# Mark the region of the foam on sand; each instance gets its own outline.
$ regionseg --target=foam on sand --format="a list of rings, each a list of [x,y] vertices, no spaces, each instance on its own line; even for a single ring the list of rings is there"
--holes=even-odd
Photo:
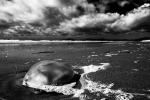
[[[149,43],[150,41],[150,40],[144,40],[140,42],[146,43]]]
[[[86,96],[85,91],[86,90],[87,90],[91,93],[102,93],[104,95],[109,97],[112,96],[118,100],[129,100],[133,98],[133,95],[129,93],[124,92],[121,90],[114,90],[110,88],[113,86],[113,82],[112,84],[103,84],[99,82],[95,82],[89,79],[87,75],[90,73],[96,72],[100,70],[105,70],[110,67],[111,67],[109,63],[102,63],[99,65],[93,65],[78,67],[84,71],[85,72],[81,75],[81,79],[80,80],[82,85],[83,85],[81,89],[79,89],[71,88],[77,83],[73,83],[61,86],[42,85],[35,83],[36,84],[30,83],[28,83],[29,87],[34,88],[40,89],[45,91],[48,92],[54,92],[61,93],[65,95],[73,95],[73,97],[77,97],[81,100],[87,100],[85,99],[89,96]],[[25,83],[22,84],[25,85]]]
[[[0,44],[32,44],[45,43],[96,43],[101,42],[102,43],[113,42],[115,41],[87,41],[89,40],[84,41],[80,40],[82,41],[75,40],[77,41],[67,40],[36,40],[38,41],[34,40],[5,40],[1,39],[0,42]]]

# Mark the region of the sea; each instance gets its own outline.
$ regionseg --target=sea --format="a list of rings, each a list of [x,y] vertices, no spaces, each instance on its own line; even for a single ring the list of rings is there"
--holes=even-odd
[[[118,41],[51,41],[45,40],[39,41],[25,40],[27,41],[13,40],[0,40],[0,100],[150,100],[150,41]],[[57,92],[44,92],[40,94],[35,94],[31,92],[29,88],[23,86],[21,81],[25,75],[32,65],[43,60],[50,60],[64,62],[69,64],[75,69],[82,69],[83,73],[81,74],[82,78],[85,82],[85,85],[76,89],[71,90],[67,87],[66,90],[62,90]]]

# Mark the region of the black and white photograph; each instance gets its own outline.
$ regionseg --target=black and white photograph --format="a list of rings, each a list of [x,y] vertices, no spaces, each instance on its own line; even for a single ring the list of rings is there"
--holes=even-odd
[[[150,0],[0,0],[0,100],[150,100]]]

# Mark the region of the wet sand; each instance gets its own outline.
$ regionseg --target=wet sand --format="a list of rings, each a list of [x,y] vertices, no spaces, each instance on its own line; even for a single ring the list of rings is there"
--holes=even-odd
[[[77,100],[80,98],[72,98],[72,96],[65,96],[61,94],[51,93],[44,93],[40,95],[36,95],[30,92],[24,87],[15,84],[19,84],[20,80],[16,80],[23,77],[25,73],[33,64],[42,60],[52,60],[61,61],[69,63],[73,66],[79,67],[84,66],[95,65],[99,65],[102,63],[109,63],[110,67],[105,70],[101,70],[87,75],[91,80],[95,82],[99,82],[105,84],[109,84],[114,83],[112,89],[120,89],[126,92],[131,93],[135,95],[133,100],[149,100],[150,98],[150,66],[149,68],[150,62],[150,43],[130,42],[119,42],[103,43],[53,43],[31,44],[33,45],[25,44],[0,44],[0,97],[7,100]],[[92,100],[94,99],[99,100],[105,98],[109,100],[114,100],[116,99],[110,96],[107,96],[101,93],[99,97],[97,94],[87,93],[87,98],[84,100]]]

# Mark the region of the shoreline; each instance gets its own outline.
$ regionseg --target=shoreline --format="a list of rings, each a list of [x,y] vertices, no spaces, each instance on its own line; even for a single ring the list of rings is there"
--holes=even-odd
[[[120,40],[116,41],[117,40],[16,40],[18,39],[14,40],[10,40],[0,39],[0,44],[34,44],[49,43],[107,43],[118,42],[123,43],[130,42],[134,42],[149,43],[150,41],[150,40],[146,40],[136,41]]]
[[[34,43],[32,44],[37,43],[96,43],[103,42],[101,43],[110,42],[133,42],[131,41],[100,41],[102,40],[97,41],[85,40],[72,40],[74,41],[70,40],[0,40],[0,44],[16,44],[29,43]]]

